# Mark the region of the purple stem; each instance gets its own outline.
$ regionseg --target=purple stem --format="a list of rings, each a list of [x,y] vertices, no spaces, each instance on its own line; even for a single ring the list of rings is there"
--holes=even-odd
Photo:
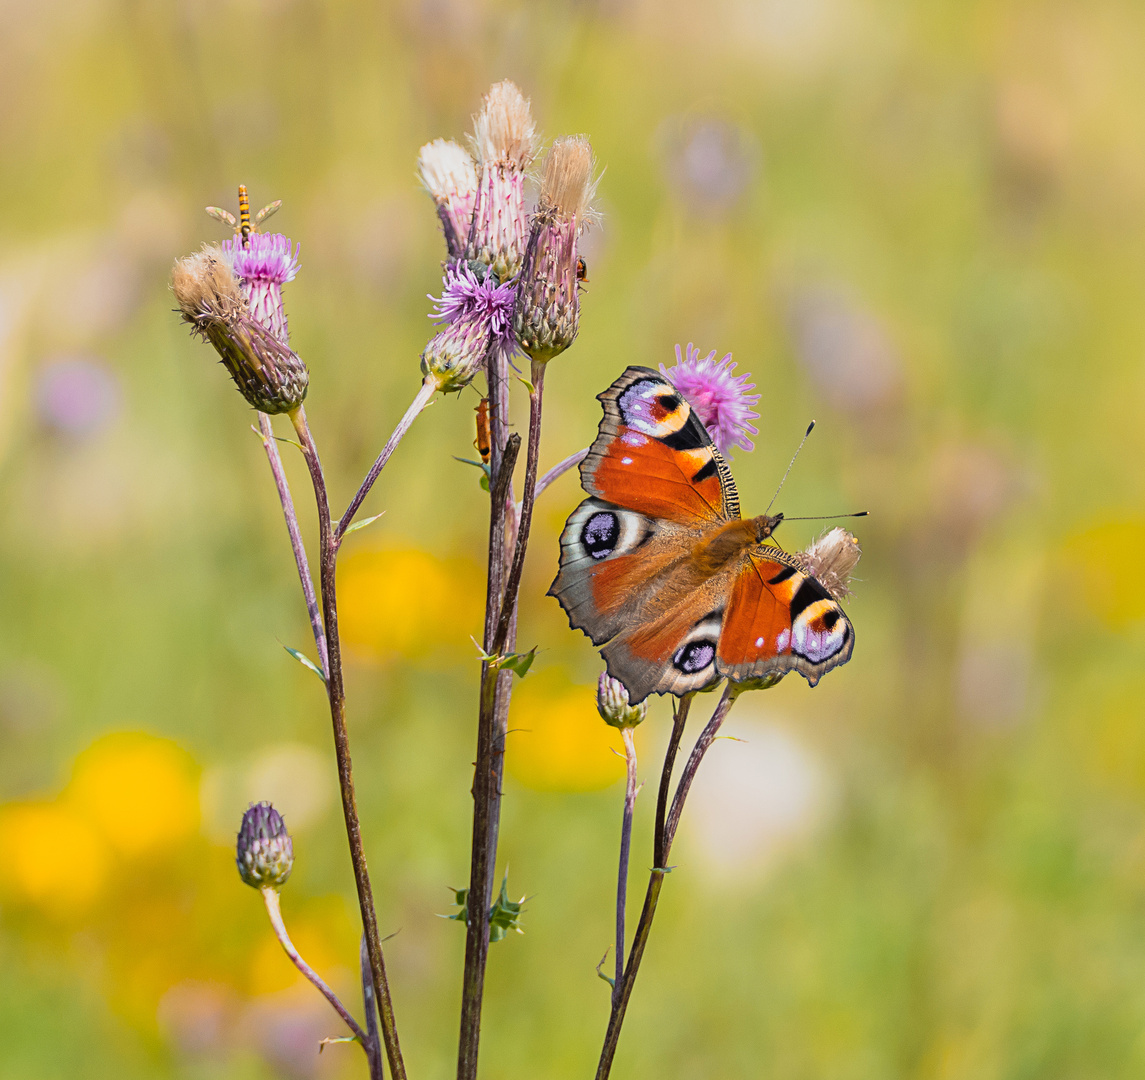
[[[616,974],[613,989],[614,1002],[623,981],[625,946],[625,921],[632,825],[634,806],[637,793],[637,758],[632,728],[626,727],[621,729],[625,750],[627,776],[619,861],[616,916]]]
[[[545,473],[537,483],[535,491],[535,497],[539,497],[542,492],[557,479],[575,466],[579,465],[588,455],[589,449],[585,448],[566,458]]]
[[[331,989],[301,957],[290,939],[281,915],[278,891],[268,887],[261,890],[270,921],[276,936],[283,949],[294,965],[323,995],[350,1029],[356,1039],[361,1045],[369,1060],[371,1053],[371,1046],[369,1038]]]
[[[668,871],[667,862],[686,798],[702,758],[713,741],[740,691],[734,684],[729,683],[711,718],[698,739],[685,766],[663,828],[663,843],[659,865],[652,869],[643,907],[623,977],[613,994],[611,1013],[595,1080],[608,1080],[627,1007],[647,942],[664,879]],[[670,777],[671,767],[669,758],[673,758],[679,742],[674,729],[662,779],[662,792],[665,785],[664,775]],[[686,696],[677,712],[677,727],[682,731],[681,711],[686,712]]]
[[[372,888],[365,856],[354,787],[349,743],[337,616],[336,567],[338,544],[332,525],[325,479],[304,410],[300,405],[290,416],[300,440],[312,481],[318,510],[320,545],[320,584],[329,659],[326,683],[333,730],[341,799],[351,858],[387,1057],[394,1080],[405,1080],[406,1073],[400,1047],[379,933]]]
[[[355,515],[396,448],[416,418],[430,403],[436,390],[436,384],[432,376],[427,376],[413,401],[401,419],[342,516],[338,521],[334,530],[334,540],[336,548],[340,544]]]
[[[273,475],[283,511],[312,629],[322,671],[326,672],[328,665],[326,636],[291,493],[286,478],[270,418],[267,414],[259,412],[259,432]]]

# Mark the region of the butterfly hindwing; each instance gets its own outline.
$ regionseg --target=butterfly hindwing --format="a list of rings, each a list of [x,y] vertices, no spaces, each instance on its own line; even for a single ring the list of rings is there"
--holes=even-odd
[[[826,671],[849,660],[854,644],[854,629],[839,604],[815,578],[803,570],[795,558],[772,547],[760,547],[748,553],[733,585],[720,636],[717,662],[721,674],[738,682],[796,670],[813,686]]]

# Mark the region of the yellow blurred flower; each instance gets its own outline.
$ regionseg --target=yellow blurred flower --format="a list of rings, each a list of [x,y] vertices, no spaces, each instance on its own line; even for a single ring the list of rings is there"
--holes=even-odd
[[[465,559],[444,560],[413,547],[356,552],[342,563],[339,570],[339,624],[343,641],[358,652],[376,660],[385,660],[396,654],[412,659],[432,654],[444,646],[455,650],[472,648],[469,635],[481,635],[483,599],[479,567]]]
[[[588,791],[607,787],[619,779],[625,772],[624,760],[612,751],[624,752],[620,733],[601,719],[596,707],[596,686],[573,685],[556,673],[547,671],[530,675],[515,687],[510,715],[506,762],[510,773],[524,785],[539,790]]]
[[[199,823],[199,803],[197,770],[188,755],[171,741],[140,733],[116,733],[100,739],[77,757],[72,779],[62,798],[92,824],[118,853],[127,856],[139,856],[167,849],[196,833]]]
[[[78,914],[87,908],[100,896],[108,875],[109,854],[103,840],[87,821],[66,805],[46,803],[11,803],[0,810],[0,889],[11,901],[31,903],[59,916]]]
[[[1066,545],[1065,554],[1070,563],[1067,576],[1092,612],[1112,629],[1121,630],[1145,616],[1145,578],[1135,570],[1145,559],[1145,522],[1139,518],[1100,523],[1074,536]]]

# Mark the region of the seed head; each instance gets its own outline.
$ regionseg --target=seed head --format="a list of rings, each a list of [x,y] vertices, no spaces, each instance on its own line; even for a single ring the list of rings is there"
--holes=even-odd
[[[456,259],[463,255],[469,237],[477,191],[477,174],[475,165],[469,153],[456,143],[442,139],[437,139],[421,147],[418,159],[418,171],[422,184],[434,200],[441,223],[450,258]]]
[[[308,388],[308,372],[301,360],[275,331],[252,312],[248,296],[258,296],[261,304],[266,295],[253,286],[244,289],[235,273],[230,254],[219,245],[206,245],[201,251],[176,262],[172,277],[172,285],[182,316],[198,334],[212,343],[245,399],[255,408],[266,413],[290,412],[303,402]],[[285,335],[285,317],[281,326]]]
[[[490,332],[487,320],[470,316],[448,324],[430,340],[421,356],[421,368],[423,376],[432,376],[439,391],[446,393],[463,390],[483,368],[490,343]]]
[[[493,269],[500,281],[507,281],[519,272],[528,230],[524,204],[524,174],[536,152],[536,134],[528,101],[511,81],[506,80],[493,86],[485,97],[482,108],[474,120],[473,145],[477,162],[478,185],[472,224],[466,248],[466,258],[480,260]]]
[[[269,802],[251,805],[244,814],[236,843],[236,862],[242,881],[254,888],[279,890],[289,877],[293,866],[293,850],[292,841],[281,816]]]
[[[812,543],[809,548],[796,556],[807,572],[817,579],[836,601],[851,595],[850,584],[851,575],[861,555],[861,550],[857,538],[842,527],[834,527]]]
[[[597,184],[593,177],[595,165],[589,141],[580,135],[557,139],[545,161],[538,209],[532,218],[529,240],[519,284],[514,319],[514,330],[522,350],[537,362],[547,362],[571,345],[579,328],[579,311],[577,238],[584,228],[598,219],[590,204]]]
[[[602,672],[598,681],[597,696],[597,707],[600,714],[607,724],[620,729],[636,727],[645,719],[647,708],[646,700],[634,706],[629,704],[629,695],[627,689],[620,681],[609,676],[607,672]]]

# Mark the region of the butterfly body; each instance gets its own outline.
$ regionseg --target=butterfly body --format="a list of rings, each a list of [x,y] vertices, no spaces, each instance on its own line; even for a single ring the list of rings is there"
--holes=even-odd
[[[727,676],[740,682],[799,670],[813,686],[825,671],[850,659],[854,630],[837,602],[796,557],[768,543],[783,515],[740,516],[739,499],[728,466],[688,404],[664,377],[649,368],[631,367],[599,397],[605,409],[599,433],[581,467],[582,485],[590,496],[572,513],[561,536],[561,568],[550,590],[563,606],[573,627],[584,631],[601,650],[610,674],[625,684],[633,703],[652,693],[686,694]]]

